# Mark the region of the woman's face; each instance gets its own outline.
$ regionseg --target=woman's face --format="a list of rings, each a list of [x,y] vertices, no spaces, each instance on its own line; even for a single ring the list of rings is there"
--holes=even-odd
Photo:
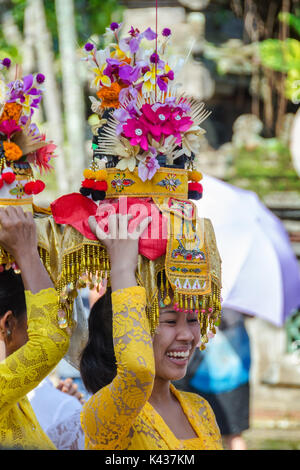
[[[200,339],[200,327],[197,313],[187,313],[174,311],[171,305],[160,310],[160,318],[159,325],[153,338],[153,344],[156,372],[156,377],[166,380],[179,380],[185,376],[189,361]]]

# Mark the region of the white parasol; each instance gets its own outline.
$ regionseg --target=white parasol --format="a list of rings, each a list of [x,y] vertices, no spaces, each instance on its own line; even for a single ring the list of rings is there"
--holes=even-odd
[[[257,316],[272,323],[277,326],[282,326],[294,309],[300,306],[300,270],[287,233],[281,221],[269,210],[264,206],[255,193],[241,189],[209,176],[204,176],[202,181],[203,187],[203,199],[196,202],[199,216],[210,218],[214,226],[218,247],[222,260],[222,306],[234,309],[246,314]]]

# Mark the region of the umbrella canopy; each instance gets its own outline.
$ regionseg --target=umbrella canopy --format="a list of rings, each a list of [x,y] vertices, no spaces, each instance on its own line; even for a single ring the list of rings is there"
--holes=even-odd
[[[255,193],[241,189],[206,175],[203,179],[203,199],[196,202],[199,216],[210,218],[214,226],[218,247],[222,261],[222,306],[234,309],[246,314],[257,316],[272,323],[277,326],[282,326],[294,309],[300,306],[300,271],[298,262],[293,250],[287,233],[281,221],[269,210],[264,206]]]

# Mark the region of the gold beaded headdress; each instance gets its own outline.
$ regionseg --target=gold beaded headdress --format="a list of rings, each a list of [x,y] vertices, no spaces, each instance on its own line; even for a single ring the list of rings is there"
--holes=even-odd
[[[83,49],[84,58],[92,70],[92,85],[98,99],[92,96],[93,126],[93,157],[90,167],[85,170],[79,193],[68,194],[54,201],[51,206],[53,217],[57,224],[64,224],[56,282],[61,301],[60,320],[61,326],[65,327],[72,323],[72,307],[79,288],[86,286],[99,289],[109,278],[110,269],[108,256],[105,248],[90,231],[87,218],[92,215],[105,222],[110,209],[120,213],[123,203],[138,219],[139,213],[152,216],[151,224],[140,239],[138,268],[136,274],[138,283],[146,288],[147,302],[147,313],[153,333],[158,323],[159,309],[172,301],[175,309],[197,312],[200,318],[203,347],[207,340],[210,329],[213,333],[220,314],[221,264],[211,221],[197,217],[196,205],[191,201],[202,197],[201,174],[194,167],[194,159],[204,130],[199,125],[209,114],[201,103],[180,93],[174,83],[174,72],[165,57],[166,47],[172,32],[166,27],[162,33],[162,43],[157,47],[157,35],[149,28],[142,33],[132,27],[127,37],[119,38],[121,26],[113,22],[108,29],[114,40],[104,49],[98,51],[94,43],[86,43]],[[143,47],[150,42],[150,49]],[[155,39],[155,49],[151,43]]]

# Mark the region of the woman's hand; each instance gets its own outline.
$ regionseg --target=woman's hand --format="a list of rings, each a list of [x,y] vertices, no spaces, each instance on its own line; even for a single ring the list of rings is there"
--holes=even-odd
[[[0,246],[8,252],[14,259],[20,269],[25,290],[29,290],[34,294],[41,290],[54,286],[40,259],[38,251],[36,227],[33,216],[30,212],[24,212],[21,207],[9,206],[5,208],[0,208]]]
[[[136,285],[135,273],[138,260],[138,249],[139,239],[151,220],[151,216],[142,220],[135,230],[131,231],[128,230],[128,222],[132,216],[128,215],[113,214],[108,217],[108,232],[104,232],[98,224],[94,216],[89,217],[89,224],[92,231],[105,246],[109,255],[111,267],[110,279],[112,291]]]
[[[84,405],[85,401],[83,397],[83,394],[78,391],[78,385],[73,382],[72,378],[67,378],[64,380],[60,380],[56,388],[62,392],[74,397],[77,398],[80,403]]]
[[[9,206],[4,208],[0,208],[0,245],[13,256],[17,263],[29,252],[31,255],[37,253],[37,241],[36,228],[32,213],[26,212],[20,207]]]

